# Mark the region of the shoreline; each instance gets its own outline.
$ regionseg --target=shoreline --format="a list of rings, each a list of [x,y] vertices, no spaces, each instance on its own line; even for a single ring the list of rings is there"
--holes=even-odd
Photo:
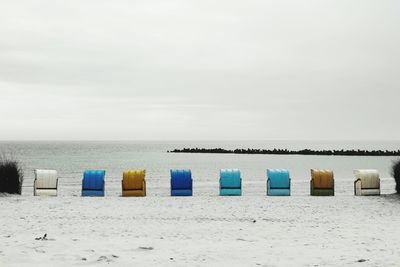
[[[269,155],[303,155],[326,156],[400,156],[400,150],[342,150],[317,150],[305,149],[299,150],[277,149],[237,149],[232,150],[219,148],[213,148],[209,149],[205,148],[184,148],[182,149],[176,149],[167,151],[167,153],[192,153],[215,154],[241,154],[258,155],[262,154]]]

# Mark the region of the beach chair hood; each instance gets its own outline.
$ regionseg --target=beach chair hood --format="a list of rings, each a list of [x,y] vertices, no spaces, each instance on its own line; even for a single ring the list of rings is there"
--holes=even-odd
[[[380,183],[379,172],[376,170],[354,170],[355,179],[361,181],[361,188],[364,189],[373,189],[380,188]]]
[[[220,187],[223,188],[241,188],[241,179],[240,170],[236,169],[222,169],[220,172]]]
[[[191,171],[189,170],[171,170],[171,187],[173,190],[182,189],[192,189],[192,178]]]
[[[268,169],[267,171],[267,175],[269,180],[269,184],[271,189],[278,188],[282,189],[285,188],[285,189],[290,188],[290,179],[289,172],[288,170],[278,169]]]
[[[123,173],[123,180],[122,182],[123,190],[143,190],[144,188],[145,174],[145,170],[128,170]]]
[[[38,189],[57,189],[57,179],[58,181],[57,171],[53,170],[35,170],[35,188]]]
[[[325,189],[329,189],[334,188],[334,176],[332,171],[328,170],[318,170],[312,169],[311,172],[312,179],[314,187],[314,188]]]
[[[104,183],[105,183],[104,179],[105,175],[105,171],[103,170],[85,170],[82,185],[83,190],[104,190]]]

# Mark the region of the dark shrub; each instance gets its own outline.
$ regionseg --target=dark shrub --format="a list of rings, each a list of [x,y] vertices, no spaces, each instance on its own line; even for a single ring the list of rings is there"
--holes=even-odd
[[[4,158],[0,158],[0,193],[19,194],[21,194],[22,189],[23,177],[23,173],[21,168],[18,162],[17,161]]]
[[[396,182],[396,190],[399,195],[400,193],[400,160],[396,162],[393,165],[392,173],[394,178]]]

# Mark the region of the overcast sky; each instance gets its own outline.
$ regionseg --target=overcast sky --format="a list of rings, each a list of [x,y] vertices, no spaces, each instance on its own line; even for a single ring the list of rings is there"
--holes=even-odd
[[[400,139],[400,1],[338,0],[334,1],[204,0],[191,1],[147,0],[140,1],[64,0],[29,1],[1,0],[0,5],[0,140],[135,140],[228,139],[251,140]]]

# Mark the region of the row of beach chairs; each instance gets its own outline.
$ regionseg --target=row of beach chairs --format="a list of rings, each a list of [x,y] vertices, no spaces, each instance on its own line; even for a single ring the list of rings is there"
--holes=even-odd
[[[354,192],[356,196],[380,195],[380,180],[378,170],[355,170]],[[280,169],[268,169],[267,172],[266,192],[268,196],[290,196],[291,192],[291,178],[288,170]],[[133,197],[146,196],[146,189],[145,170],[128,170],[123,173],[122,182],[122,196],[129,197]],[[310,194],[314,196],[334,196],[335,191],[333,171],[327,170],[323,170],[311,169]],[[56,170],[35,170],[34,191],[34,196],[57,196],[58,184],[58,176]],[[242,195],[242,180],[240,170],[236,169],[220,169],[219,187],[219,192],[221,196],[238,196]],[[82,189],[82,196],[105,196],[105,170],[87,170],[83,172]],[[171,177],[170,182],[171,196],[193,196],[193,182],[191,170],[170,170]]]

